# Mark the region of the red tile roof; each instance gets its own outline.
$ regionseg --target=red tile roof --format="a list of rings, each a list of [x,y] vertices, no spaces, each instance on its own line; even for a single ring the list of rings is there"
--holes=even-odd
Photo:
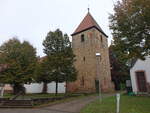
[[[107,36],[103,31],[99,25],[97,23],[90,13],[88,11],[88,13],[85,17],[77,28],[72,35],[72,36],[77,34],[81,32],[89,29],[94,27],[106,36]]]

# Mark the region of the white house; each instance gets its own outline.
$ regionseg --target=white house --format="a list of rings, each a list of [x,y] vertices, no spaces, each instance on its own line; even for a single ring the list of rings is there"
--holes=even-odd
[[[133,92],[137,93],[140,92],[148,92],[150,89],[150,56],[148,56],[147,55],[146,60],[139,60],[139,59],[135,61],[131,69],[130,68],[130,73],[132,85]]]

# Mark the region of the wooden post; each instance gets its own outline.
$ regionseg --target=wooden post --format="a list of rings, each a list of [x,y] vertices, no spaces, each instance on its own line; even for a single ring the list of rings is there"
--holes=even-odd
[[[117,105],[116,109],[116,113],[119,113],[120,111],[120,94],[118,92],[116,95]]]

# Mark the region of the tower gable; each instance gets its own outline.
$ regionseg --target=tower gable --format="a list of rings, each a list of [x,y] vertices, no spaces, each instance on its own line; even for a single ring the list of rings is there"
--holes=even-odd
[[[92,28],[95,28],[100,32],[107,37],[108,37],[103,31],[99,25],[97,23],[90,13],[88,12],[84,19],[82,21],[72,35],[73,36],[82,32],[88,30]]]

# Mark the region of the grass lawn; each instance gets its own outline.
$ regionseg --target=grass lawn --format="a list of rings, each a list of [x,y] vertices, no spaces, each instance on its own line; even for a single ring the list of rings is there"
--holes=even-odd
[[[150,97],[141,97],[133,96],[121,95],[120,113],[150,113]],[[101,101],[97,100],[94,102],[88,105],[80,111],[82,112],[80,113],[116,113],[116,100],[114,96],[113,97],[109,97],[104,99],[103,100],[100,104],[100,102]]]

